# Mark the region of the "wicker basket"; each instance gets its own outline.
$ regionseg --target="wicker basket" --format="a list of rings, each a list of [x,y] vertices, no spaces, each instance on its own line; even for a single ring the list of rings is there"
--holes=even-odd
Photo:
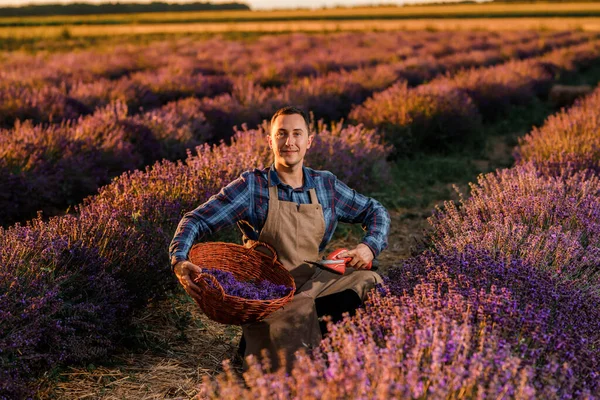
[[[215,277],[207,273],[202,273],[192,277],[194,281],[202,291],[201,300],[196,302],[210,319],[224,324],[239,325],[259,321],[281,307],[292,299],[296,288],[292,276],[277,259],[275,251],[272,247],[265,243],[256,242],[249,248],[235,244],[219,242],[208,242],[195,244],[189,253],[189,260],[201,268],[214,268],[232,273],[236,279],[241,281],[258,280],[267,280],[273,283],[293,287],[288,295],[282,298],[270,300],[253,300],[227,295]],[[259,246],[267,248],[271,252],[270,256],[255,248]],[[208,279],[213,282],[214,287],[209,284]]]

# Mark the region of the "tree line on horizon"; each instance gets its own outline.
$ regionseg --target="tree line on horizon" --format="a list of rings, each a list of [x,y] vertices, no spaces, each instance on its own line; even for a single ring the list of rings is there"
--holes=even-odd
[[[50,16],[51,15],[81,15],[104,14],[118,14],[152,12],[169,12],[202,11],[239,10],[251,10],[247,4],[239,2],[234,2],[219,4],[215,4],[208,2],[198,2],[182,4],[175,4],[163,2],[154,2],[146,4],[140,3],[118,3],[105,3],[99,4],[83,3],[61,4],[30,4],[18,7],[0,7],[0,16],[5,17]]]

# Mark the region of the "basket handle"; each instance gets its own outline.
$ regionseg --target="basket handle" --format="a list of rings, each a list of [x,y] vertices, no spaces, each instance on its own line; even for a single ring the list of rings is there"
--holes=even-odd
[[[204,280],[205,279],[211,280],[215,287],[218,291],[220,298],[219,300],[223,300],[225,295],[226,295],[221,285],[216,278],[212,275],[208,273],[201,273],[196,276],[203,279],[198,279],[197,283],[198,283],[202,290],[204,291],[206,290],[208,285]]]
[[[264,242],[254,241],[248,249],[251,251],[251,250],[255,250],[257,246],[262,246],[266,248],[271,252],[273,256],[272,261],[273,265],[277,260],[277,254],[274,248],[270,245]]]

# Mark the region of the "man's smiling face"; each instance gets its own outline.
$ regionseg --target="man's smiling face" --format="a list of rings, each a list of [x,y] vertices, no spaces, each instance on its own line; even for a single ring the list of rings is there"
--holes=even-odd
[[[303,117],[298,114],[283,115],[278,116],[273,123],[271,127],[271,132],[269,136],[269,144],[274,153],[275,160],[275,164],[289,168],[302,163],[307,150],[312,143],[313,135],[309,135],[308,128]]]

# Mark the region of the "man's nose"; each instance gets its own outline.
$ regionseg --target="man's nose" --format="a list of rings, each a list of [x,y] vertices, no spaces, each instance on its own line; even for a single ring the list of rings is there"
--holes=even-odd
[[[289,135],[286,139],[286,142],[285,142],[287,146],[290,146],[295,143],[295,139],[294,139],[293,135]]]

